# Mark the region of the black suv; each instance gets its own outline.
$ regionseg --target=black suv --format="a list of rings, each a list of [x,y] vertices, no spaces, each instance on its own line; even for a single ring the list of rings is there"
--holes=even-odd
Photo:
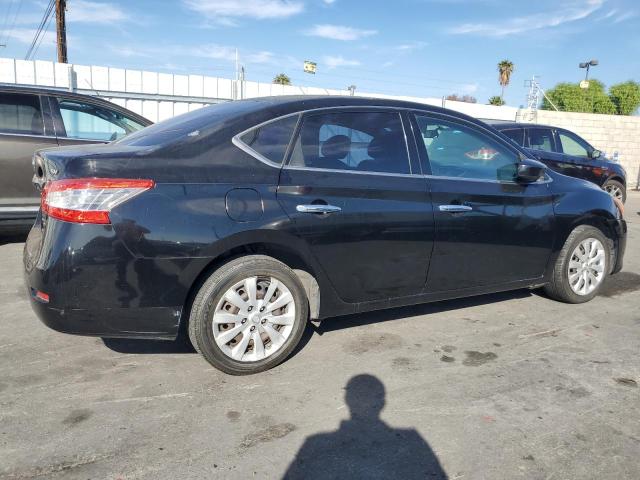
[[[602,156],[601,152],[592,146],[585,140],[576,134],[568,130],[556,127],[536,124],[510,123],[492,123],[493,126],[519,145],[529,150],[533,156],[562,174],[584,179],[597,184],[611,195],[624,203],[626,199],[626,173],[623,167],[618,163],[608,160]]]
[[[32,160],[35,151],[43,148],[77,144],[88,144],[109,142],[151,124],[152,122],[120,106],[98,98],[59,90],[10,86],[0,86],[0,234],[24,229],[34,222],[39,206],[39,193],[33,189],[32,180],[33,173]]]
[[[488,125],[459,113],[421,104],[390,100],[332,96],[259,98],[211,106],[158,123],[107,145],[52,149],[35,154],[36,179],[43,188],[42,208],[24,247],[25,273],[33,308],[49,327],[69,333],[98,336],[173,339],[184,328],[196,349],[215,366],[228,373],[243,374],[265,370],[284,360],[298,344],[308,320],[512,289],[544,287],[551,297],[570,303],[586,302],[596,296],[607,276],[621,269],[627,231],[620,203],[592,183],[554,173]]]

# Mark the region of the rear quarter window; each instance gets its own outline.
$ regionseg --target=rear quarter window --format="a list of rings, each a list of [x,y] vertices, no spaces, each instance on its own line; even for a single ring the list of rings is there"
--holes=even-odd
[[[282,163],[298,120],[298,115],[293,115],[288,117],[274,121],[252,129],[248,131],[239,137],[240,141],[249,148],[263,157],[272,162],[278,164]]]

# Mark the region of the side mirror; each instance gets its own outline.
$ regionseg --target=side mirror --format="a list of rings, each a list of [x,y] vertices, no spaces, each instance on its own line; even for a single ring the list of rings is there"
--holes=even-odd
[[[543,177],[545,169],[542,165],[526,163],[521,163],[517,165],[517,170],[516,177],[517,181],[524,183],[533,183],[537,181]]]
[[[590,154],[590,158],[595,159],[597,159],[601,157],[601,151],[597,149],[593,149]]]

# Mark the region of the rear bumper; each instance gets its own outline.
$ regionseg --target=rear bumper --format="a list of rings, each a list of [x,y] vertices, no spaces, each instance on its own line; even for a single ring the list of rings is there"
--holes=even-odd
[[[107,338],[131,338],[172,340],[177,337],[181,310],[167,307],[127,309],[72,309],[67,310],[49,306],[36,299],[30,289],[32,308],[40,320],[48,327],[59,332],[70,334],[86,336],[97,336]]]
[[[45,325],[59,332],[89,336],[158,339],[175,339],[178,334],[185,293],[175,292],[175,278],[163,272],[170,268],[169,262],[158,263],[133,257],[126,249],[117,247],[118,241],[112,229],[101,226],[77,225],[50,220],[46,231],[41,228],[39,217],[26,240],[23,256],[24,269],[24,279],[34,312]],[[174,296],[168,293],[172,284]],[[38,291],[46,295],[37,296]]]

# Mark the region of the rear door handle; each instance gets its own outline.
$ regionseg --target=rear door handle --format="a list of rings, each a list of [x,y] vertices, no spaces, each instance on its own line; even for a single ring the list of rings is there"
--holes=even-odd
[[[297,205],[296,210],[301,213],[306,213],[325,214],[339,212],[341,211],[341,208],[337,206],[322,204],[304,204],[302,205]]]
[[[451,213],[456,213],[472,211],[473,207],[466,205],[440,205],[439,208],[440,211]]]

